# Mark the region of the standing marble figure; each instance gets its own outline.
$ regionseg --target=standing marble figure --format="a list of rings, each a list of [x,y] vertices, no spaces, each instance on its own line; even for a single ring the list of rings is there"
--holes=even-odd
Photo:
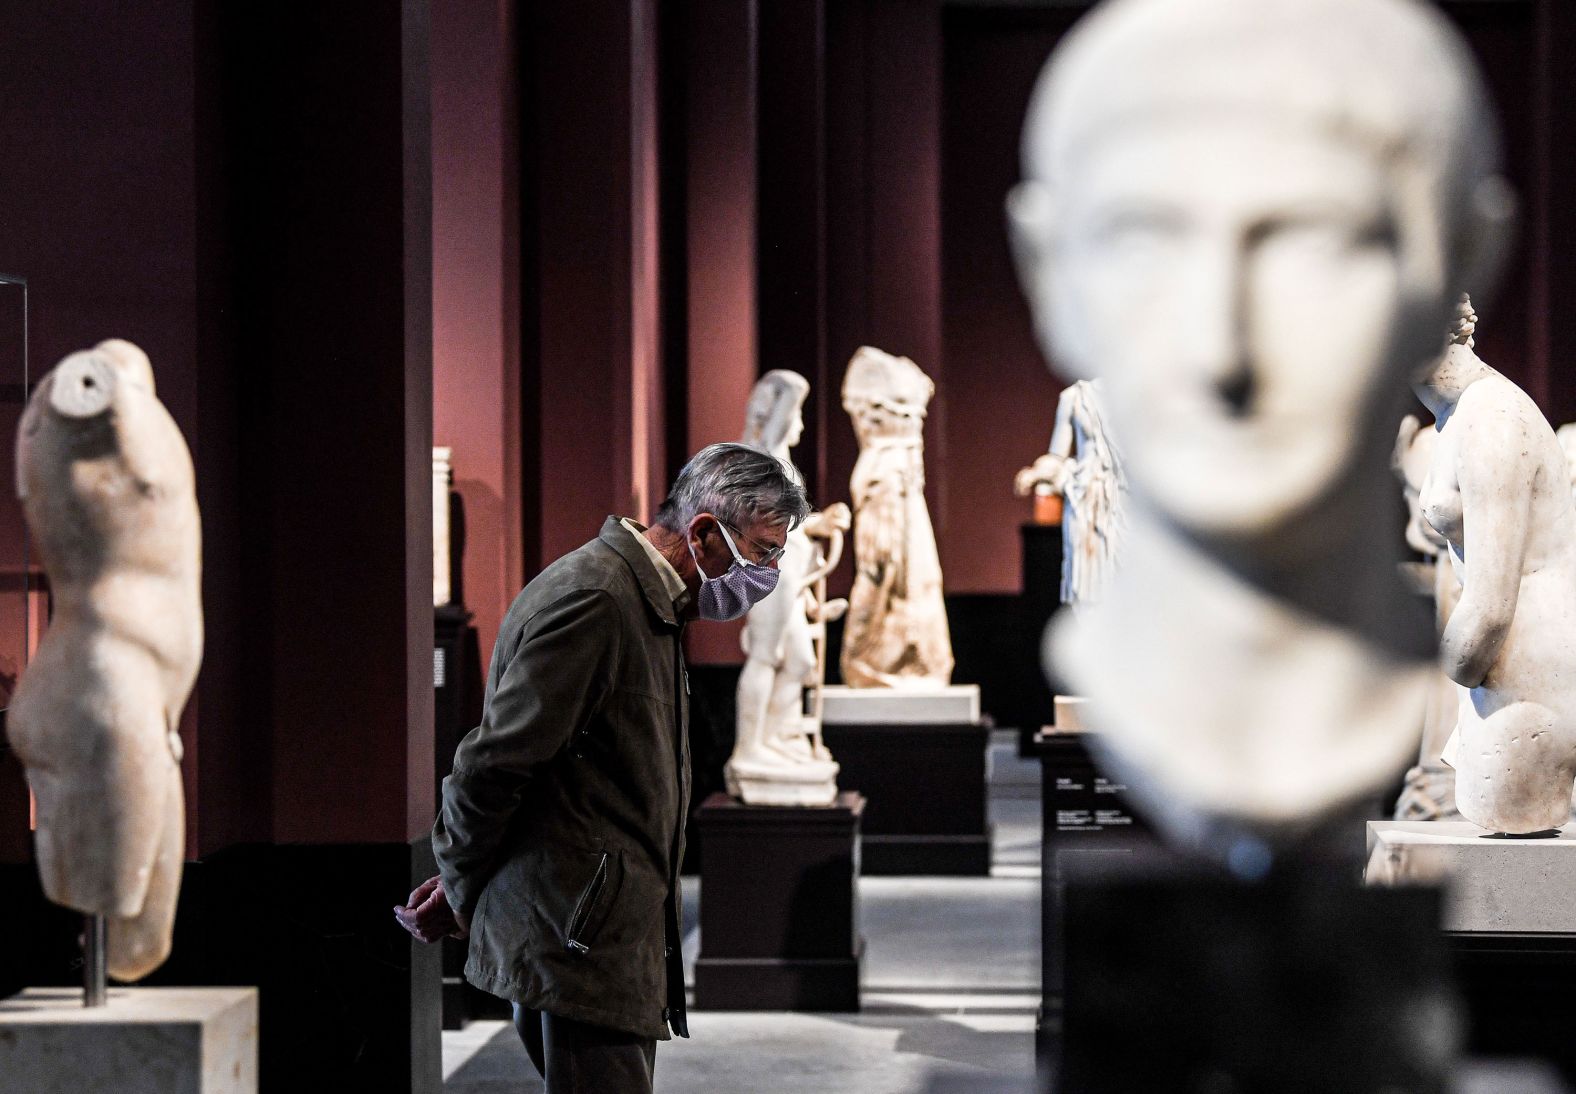
[[[120,980],[139,980],[168,957],[184,854],[184,811],[177,724],[202,660],[203,625],[200,601],[200,526],[190,454],[178,428],[156,396],[149,359],[131,343],[112,340],[65,358],[34,390],[20,424],[17,442],[18,492],[50,583],[54,616],[8,710],[8,732],[37,801],[37,860],[45,893],[56,904],[107,918],[108,972]]]
[[[1388,463],[1410,380],[1432,364],[1460,284],[1491,284],[1511,208],[1480,76],[1463,42],[1438,11],[1415,0],[1107,0],[1066,37],[1043,73],[1026,118],[1022,181],[1008,203],[1014,246],[1040,342],[1065,374],[1102,379],[1130,490],[1122,565],[1113,572],[1104,600],[1055,624],[1048,657],[1088,706],[1107,764],[1121,774],[1175,841],[1221,856],[1251,841],[1290,844],[1389,784],[1415,750],[1433,647],[1426,614],[1396,570],[1401,533]]]
[[[826,571],[836,565],[836,556],[822,553],[814,540],[830,539],[839,546],[850,519],[848,508],[840,503],[812,515],[786,533],[784,553],[777,563],[781,577],[777,589],[749,611],[742,639],[747,658],[737,687],[737,731],[735,748],[724,770],[729,792],[749,804],[788,805],[827,805],[836,800],[838,766],[820,739],[819,722],[805,714],[805,686],[819,688],[824,682],[824,659],[816,644],[824,641],[825,622],[842,614],[846,601],[822,601],[815,593]],[[805,378],[789,370],[771,370],[757,382],[748,403],[743,443],[772,454],[799,480],[789,455],[803,433],[802,407],[810,387]]]
[[[851,416],[860,447],[850,484],[854,521],[855,574],[843,639],[841,666],[845,683],[853,687],[945,686],[949,683],[954,662],[945,608],[938,551],[924,493],[923,424],[935,385],[913,362],[867,346],[859,349],[850,361],[842,389],[843,406]]]
[[[1467,820],[1498,833],[1533,834],[1558,828],[1569,822],[1576,760],[1576,510],[1569,487],[1565,454],[1551,427],[1530,397],[1474,354],[1473,337],[1477,317],[1464,297],[1447,351],[1416,391],[1435,416],[1438,440],[1419,501],[1425,520],[1449,543],[1449,561],[1462,587],[1440,642],[1442,665],[1460,691],[1455,736],[1443,758],[1456,769],[1456,808]]]
[[[1100,380],[1079,380],[1064,390],[1058,400],[1055,424],[1047,453],[1019,472],[1014,485],[1018,495],[1029,495],[1042,482],[1063,497],[1063,557],[1060,597],[1068,605],[1088,604],[1100,599],[1119,551],[1123,524],[1122,507],[1126,488],[1120,454],[1106,424]]]

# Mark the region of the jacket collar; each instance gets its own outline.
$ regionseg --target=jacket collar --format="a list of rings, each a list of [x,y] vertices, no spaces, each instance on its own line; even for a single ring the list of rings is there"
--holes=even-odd
[[[599,534],[599,539],[618,553],[631,568],[648,604],[661,621],[671,626],[679,626],[674,603],[659,573],[641,545],[635,542],[630,532],[622,524],[619,516],[608,516]]]

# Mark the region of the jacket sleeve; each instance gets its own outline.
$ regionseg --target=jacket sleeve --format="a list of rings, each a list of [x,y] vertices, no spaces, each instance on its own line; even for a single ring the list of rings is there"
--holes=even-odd
[[[469,916],[496,864],[500,844],[530,780],[539,774],[594,715],[610,689],[620,638],[619,612],[611,595],[599,589],[571,591],[530,618],[485,708],[482,723],[467,734],[457,749],[452,772],[443,782],[441,807],[433,832],[433,846],[445,891],[455,909]]]

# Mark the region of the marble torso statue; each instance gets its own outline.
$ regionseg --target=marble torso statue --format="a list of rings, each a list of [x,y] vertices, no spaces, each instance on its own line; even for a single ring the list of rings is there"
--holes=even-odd
[[[1048,451],[1019,473],[1016,484],[1018,494],[1027,494],[1042,482],[1063,497],[1063,556],[1060,597],[1068,605],[1088,604],[1100,600],[1120,549],[1123,520],[1122,508],[1126,489],[1119,450],[1110,433],[1103,407],[1102,382],[1097,380],[1079,380],[1065,389],[1058,400],[1055,423]]]
[[[1418,394],[1436,415],[1438,437],[1420,501],[1424,519],[1449,544],[1449,561],[1462,589],[1439,644],[1444,671],[1459,685],[1455,737],[1444,757],[1456,770],[1456,807],[1464,818],[1495,832],[1529,834],[1559,827],[1569,822],[1576,761],[1576,509],[1570,493],[1565,454],[1544,416],[1524,392],[1481,360],[1472,350],[1476,316],[1464,300],[1453,338],[1439,366],[1418,387]]]
[[[1008,202],[1016,257],[1041,344],[1064,375],[1101,379],[1129,490],[1122,558],[1100,602],[1058,619],[1048,647],[1058,675],[1082,696],[1104,757],[1174,840],[1224,858],[1244,839],[1288,853],[1389,785],[1415,754],[1434,648],[1426,612],[1395,566],[1402,534],[1388,463],[1410,380],[1434,358],[1459,285],[1493,282],[1510,210],[1482,80],[1461,37],[1437,11],[1411,0],[1106,0],[1062,40],[1040,80],[1025,123],[1024,179]]]
[[[850,484],[854,523],[855,574],[843,639],[841,662],[843,680],[852,687],[948,685],[954,663],[944,602],[938,550],[925,497],[923,426],[934,385],[912,361],[863,346],[850,361],[843,385],[843,406],[851,416],[860,447]]]
[[[750,804],[823,805],[835,801],[838,766],[821,740],[817,714],[805,712],[805,687],[818,691],[825,683],[825,621],[836,618],[846,604],[825,598],[825,573],[835,565],[849,521],[848,508],[838,503],[787,533],[777,589],[750,610],[742,637],[747,659],[737,688],[737,732],[735,748],[724,772],[730,793]],[[743,442],[770,452],[791,468],[790,450],[803,434],[802,405],[810,387],[802,376],[787,370],[772,370],[757,382],[748,404]],[[833,549],[823,553],[820,542],[832,541]]]
[[[1448,544],[1424,519],[1420,498],[1436,448],[1437,433],[1431,428],[1423,428],[1415,415],[1406,415],[1399,430],[1393,465],[1403,485],[1403,495],[1408,506],[1407,545],[1426,561],[1402,561],[1402,569],[1412,580],[1414,592],[1434,608],[1436,634],[1442,634],[1460,593],[1460,584],[1446,557]],[[1394,811],[1396,820],[1448,820],[1460,817],[1455,807],[1455,771],[1441,759],[1456,724],[1458,700],[1456,684],[1438,669],[1432,675],[1422,720],[1422,737],[1417,763],[1408,771]]]
[[[139,979],[159,966],[168,954],[184,854],[184,821],[178,721],[198,671],[204,637],[200,601],[200,528],[191,458],[179,430],[156,396],[148,358],[129,342],[109,341],[66,358],[35,389],[22,419],[17,440],[18,490],[52,590],[53,618],[8,710],[8,730],[37,801],[37,859],[45,892],[56,903],[107,919],[109,974],[123,980]]]

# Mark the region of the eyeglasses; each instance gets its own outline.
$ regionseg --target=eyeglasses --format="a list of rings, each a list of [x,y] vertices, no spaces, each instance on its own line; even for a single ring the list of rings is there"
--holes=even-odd
[[[725,529],[730,529],[759,553],[759,557],[753,564],[764,566],[768,566],[782,557],[787,544],[771,547],[763,545],[744,534],[741,530],[718,519],[718,524]]]

